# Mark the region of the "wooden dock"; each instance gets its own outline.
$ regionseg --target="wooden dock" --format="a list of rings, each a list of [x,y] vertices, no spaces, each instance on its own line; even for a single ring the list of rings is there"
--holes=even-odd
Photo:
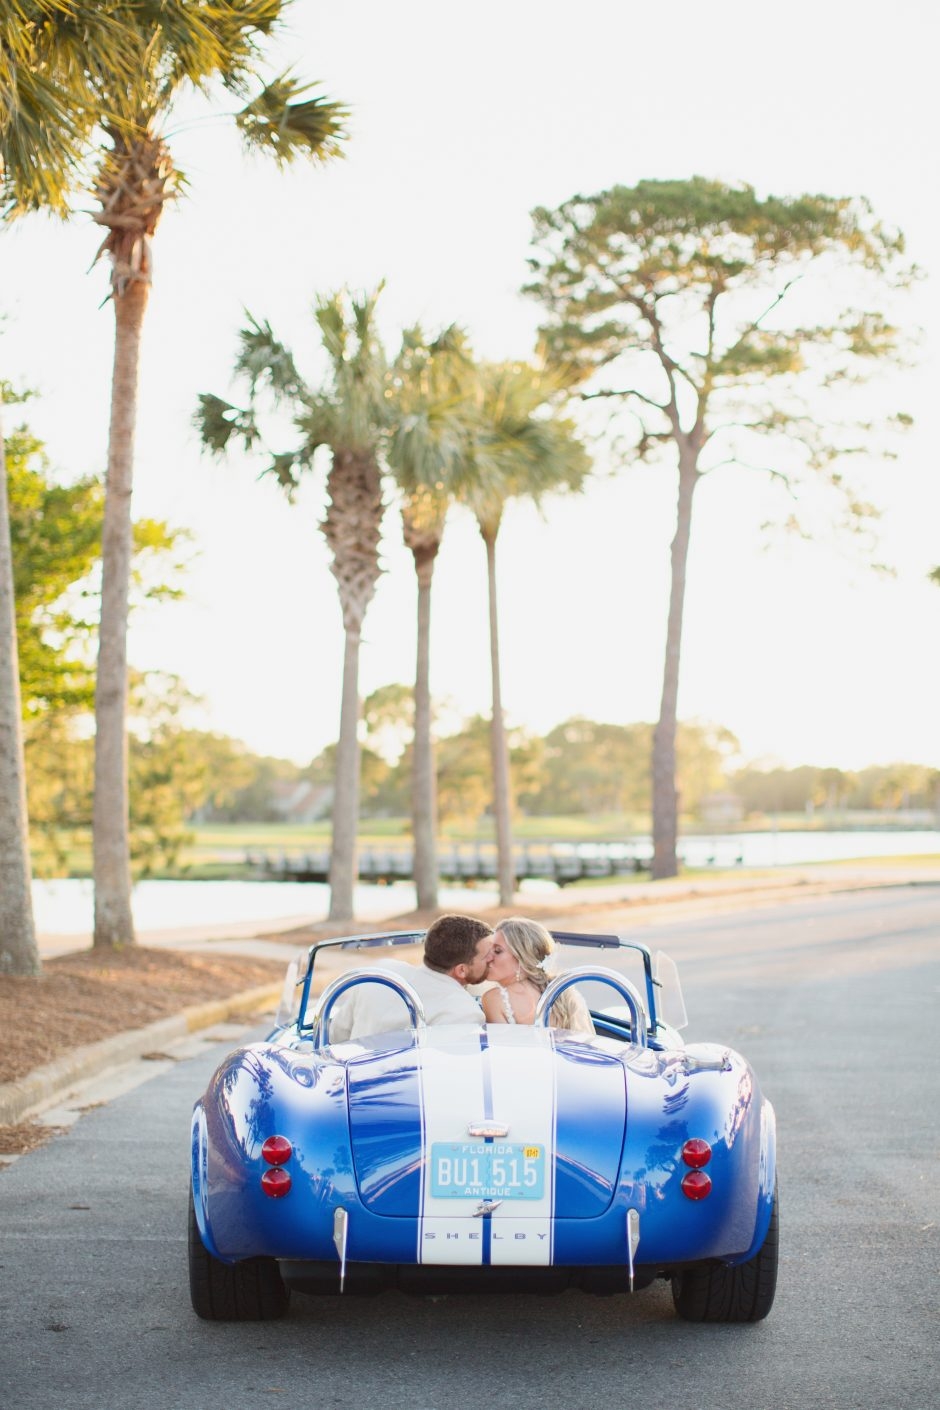
[[[649,871],[652,854],[651,844],[642,842],[578,847],[575,843],[516,847],[513,854],[516,883],[529,879],[546,879],[562,886],[586,879],[603,879]],[[246,862],[259,877],[272,880],[326,883],[329,877],[329,850],[301,853],[274,853],[253,851],[246,854]],[[439,853],[439,877],[443,883],[464,884],[495,882],[497,878],[496,846],[465,844],[442,849]],[[411,848],[367,848],[359,850],[358,873],[360,882],[386,885],[413,878],[413,854]]]

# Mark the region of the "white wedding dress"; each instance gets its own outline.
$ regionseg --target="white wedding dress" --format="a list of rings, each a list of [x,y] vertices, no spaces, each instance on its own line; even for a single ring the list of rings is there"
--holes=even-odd
[[[556,1019],[557,1008],[553,1011],[549,1026],[566,1028],[570,1031],[577,1031],[595,1034],[595,1029],[586,1005],[581,995],[569,989],[566,994],[570,1007],[570,1021],[564,1025]],[[502,986],[498,985],[500,1003],[507,1024],[517,1025],[518,1021],[513,1010],[508,990]]]

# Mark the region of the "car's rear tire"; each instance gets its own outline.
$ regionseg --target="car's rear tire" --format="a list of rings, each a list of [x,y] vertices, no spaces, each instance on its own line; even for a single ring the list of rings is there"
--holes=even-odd
[[[290,1291],[282,1281],[276,1262],[272,1259],[252,1258],[229,1266],[215,1258],[204,1246],[199,1230],[191,1194],[189,1202],[189,1220],[188,1239],[190,1292],[193,1309],[201,1319],[217,1321],[258,1321],[282,1318],[288,1310]]]
[[[686,1320],[704,1322],[754,1322],[764,1319],[771,1310],[775,1294],[778,1260],[778,1203],[775,1191],[770,1221],[764,1244],[755,1256],[743,1264],[733,1267],[722,1266],[686,1269],[672,1277],[673,1299],[678,1316]]]

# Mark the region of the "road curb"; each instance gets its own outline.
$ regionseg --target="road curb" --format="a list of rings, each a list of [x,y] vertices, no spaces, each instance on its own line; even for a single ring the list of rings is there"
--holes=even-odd
[[[278,984],[262,986],[231,995],[226,998],[184,1008],[177,1014],[75,1049],[17,1081],[0,1085],[0,1125],[14,1124],[66,1094],[78,1082],[140,1059],[146,1053],[159,1050],[197,1031],[225,1021],[276,1006],[282,986]]]

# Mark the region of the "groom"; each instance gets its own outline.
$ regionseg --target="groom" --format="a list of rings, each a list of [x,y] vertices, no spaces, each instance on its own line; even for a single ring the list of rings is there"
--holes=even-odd
[[[427,1024],[484,1023],[484,1017],[479,1004],[467,991],[467,986],[480,983],[485,979],[493,932],[489,925],[469,916],[443,915],[432,923],[425,935],[423,963],[419,965],[398,961],[384,962],[376,968],[406,980],[422,1000]],[[362,982],[353,988],[337,1002],[330,1021],[330,1042],[334,1043],[403,1027],[403,1001],[394,991],[378,983]]]

